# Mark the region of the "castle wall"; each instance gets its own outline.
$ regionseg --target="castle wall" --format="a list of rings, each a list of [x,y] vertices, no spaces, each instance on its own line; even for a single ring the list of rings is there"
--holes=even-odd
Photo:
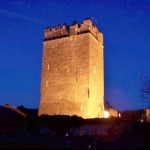
[[[104,79],[103,56],[103,48],[102,41],[104,40],[98,41],[97,38],[96,40],[94,36],[90,35],[89,56],[89,94],[90,92],[89,101],[89,108],[90,116],[91,118],[96,117],[103,117],[104,113]],[[101,38],[102,40],[102,37]]]
[[[89,61],[88,56],[89,55],[87,50],[89,45],[88,35],[78,35],[80,36],[72,37],[68,37],[60,39],[48,41],[44,43],[43,63],[42,78],[41,98],[42,100],[41,107],[43,107],[41,113],[50,114],[52,115],[57,114],[72,115],[76,114],[77,115],[81,115],[82,108],[88,100],[87,101],[88,95],[88,59]]]
[[[150,108],[146,108],[146,121],[149,122],[150,122]]]
[[[75,115],[80,116],[84,118],[98,117],[102,117],[103,103],[103,74],[103,56],[102,35],[92,23],[90,20],[85,20],[80,26],[76,23],[69,27],[66,25],[46,29],[44,35],[43,53],[42,68],[41,91],[41,98],[39,110],[38,114],[40,115],[44,114],[53,115],[61,114],[59,115]],[[92,72],[95,65],[96,67],[96,74]],[[101,105],[102,110],[98,109]]]

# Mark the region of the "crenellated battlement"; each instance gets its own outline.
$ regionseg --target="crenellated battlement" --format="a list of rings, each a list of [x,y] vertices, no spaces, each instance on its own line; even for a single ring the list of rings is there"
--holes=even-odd
[[[84,21],[80,24],[78,24],[78,23],[74,21],[70,26],[66,24],[50,27],[45,29],[44,36],[44,41],[51,40],[58,38],[67,37],[81,34],[86,33],[91,33],[97,40],[102,42],[103,44],[103,36],[102,34],[95,25],[93,25],[92,21],[89,19],[84,19]]]

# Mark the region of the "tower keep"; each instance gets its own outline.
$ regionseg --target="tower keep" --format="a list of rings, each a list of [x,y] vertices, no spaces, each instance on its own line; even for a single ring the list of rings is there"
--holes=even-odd
[[[85,118],[92,118],[103,117],[104,111],[104,72],[103,49],[103,35],[93,23],[90,19],[85,19],[80,25],[75,22],[69,26],[65,24],[64,25],[50,28],[46,28],[44,33],[43,52],[42,66],[41,87],[41,97],[39,110],[38,115],[46,114],[49,115],[76,115]]]

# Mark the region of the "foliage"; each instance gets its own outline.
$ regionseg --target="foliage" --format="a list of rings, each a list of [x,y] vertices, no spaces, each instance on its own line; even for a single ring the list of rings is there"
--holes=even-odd
[[[149,75],[146,75],[142,76],[140,83],[141,96],[141,100],[145,102],[149,105],[150,105],[150,76]]]

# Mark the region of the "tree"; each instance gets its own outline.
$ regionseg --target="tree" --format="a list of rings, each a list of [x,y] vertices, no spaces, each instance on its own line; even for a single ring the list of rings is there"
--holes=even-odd
[[[150,75],[143,75],[141,79],[140,87],[141,93],[141,100],[145,102],[150,106]]]
[[[108,109],[112,108],[113,110],[113,108],[109,101],[106,100],[104,103],[106,109]]]

